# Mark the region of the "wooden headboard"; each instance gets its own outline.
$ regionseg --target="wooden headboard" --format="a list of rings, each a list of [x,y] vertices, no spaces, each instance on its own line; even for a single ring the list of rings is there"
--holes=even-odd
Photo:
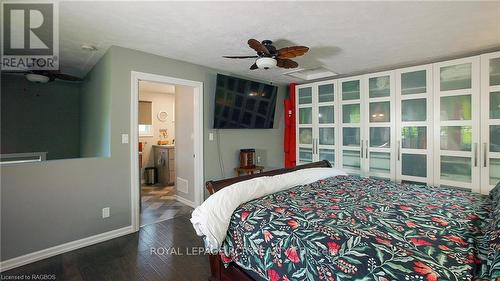
[[[223,188],[233,184],[239,182],[254,178],[266,176],[272,176],[291,172],[303,169],[313,168],[328,167],[332,167],[330,163],[326,160],[321,161],[297,166],[292,168],[286,168],[274,170],[256,174],[237,177],[215,181],[206,181],[206,187],[210,194],[213,194]]]

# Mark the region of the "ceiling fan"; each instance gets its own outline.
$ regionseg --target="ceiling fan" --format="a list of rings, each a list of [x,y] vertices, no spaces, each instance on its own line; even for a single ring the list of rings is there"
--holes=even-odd
[[[29,70],[21,72],[15,71],[5,71],[5,73],[17,73],[24,74],[27,80],[31,82],[38,83],[45,83],[55,81],[56,79],[60,80],[76,82],[78,81],[82,81],[82,79],[78,77],[62,73],[58,70]]]
[[[255,39],[249,39],[248,42],[249,47],[253,49],[257,52],[257,55],[251,56],[222,56],[225,58],[238,59],[257,58],[256,62],[249,68],[252,70],[259,68],[262,69],[268,69],[276,67],[284,68],[288,69],[298,67],[298,63],[290,59],[292,58],[304,55],[310,49],[305,46],[294,46],[277,49],[273,46],[271,40],[265,40],[261,42]]]

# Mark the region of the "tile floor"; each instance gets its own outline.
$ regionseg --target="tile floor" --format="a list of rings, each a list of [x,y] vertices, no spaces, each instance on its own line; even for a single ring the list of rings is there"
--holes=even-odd
[[[180,216],[190,215],[193,210],[192,208],[180,202],[175,199],[175,186],[169,186],[165,187],[149,186],[143,185],[141,188],[141,199],[142,203],[141,216],[141,226],[147,225],[174,218]]]

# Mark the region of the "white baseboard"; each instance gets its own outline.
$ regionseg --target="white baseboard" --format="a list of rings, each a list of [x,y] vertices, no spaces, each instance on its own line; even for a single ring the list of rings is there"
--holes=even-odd
[[[196,208],[197,206],[195,202],[189,200],[179,196],[180,195],[175,195],[176,199],[176,200],[193,208]]]
[[[1,272],[44,259],[67,252],[88,246],[102,242],[128,234],[133,233],[133,226],[128,226],[122,228],[99,234],[81,239],[62,244],[56,246],[31,253],[27,254],[4,261],[0,261],[0,272]]]

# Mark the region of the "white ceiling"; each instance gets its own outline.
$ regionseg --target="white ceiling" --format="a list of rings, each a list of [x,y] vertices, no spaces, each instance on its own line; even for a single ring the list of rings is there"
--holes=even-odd
[[[273,40],[278,48],[293,45],[305,45],[311,48],[305,56],[297,59],[302,68],[324,67],[340,74],[348,74],[432,61],[500,47],[500,1],[485,2],[270,2],[253,1],[247,2],[60,2],[60,42],[62,71],[83,76],[112,44],[210,67],[231,73],[278,83],[289,82],[292,78],[281,74],[287,70],[249,70],[252,60],[231,60],[222,58],[223,55],[254,55],[246,42],[249,38]],[[82,43],[91,43],[100,49],[94,53],[79,49]]]

